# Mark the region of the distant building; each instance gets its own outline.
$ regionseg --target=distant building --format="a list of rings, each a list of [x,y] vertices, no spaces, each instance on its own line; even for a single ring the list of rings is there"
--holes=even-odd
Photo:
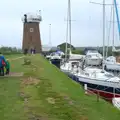
[[[43,45],[42,48],[42,52],[47,52],[51,51],[52,47],[48,45]]]

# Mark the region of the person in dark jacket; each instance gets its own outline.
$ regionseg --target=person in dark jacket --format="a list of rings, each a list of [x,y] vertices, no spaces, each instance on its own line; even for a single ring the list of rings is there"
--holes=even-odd
[[[34,54],[36,54],[36,51],[34,47]]]

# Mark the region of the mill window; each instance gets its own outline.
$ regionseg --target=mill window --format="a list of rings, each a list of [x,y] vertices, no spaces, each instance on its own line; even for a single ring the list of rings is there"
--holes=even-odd
[[[30,28],[30,32],[33,32],[35,30],[32,28]]]

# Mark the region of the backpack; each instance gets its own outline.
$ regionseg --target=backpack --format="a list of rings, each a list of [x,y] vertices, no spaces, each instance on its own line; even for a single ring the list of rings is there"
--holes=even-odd
[[[3,59],[2,61],[2,65],[5,66],[6,64]]]

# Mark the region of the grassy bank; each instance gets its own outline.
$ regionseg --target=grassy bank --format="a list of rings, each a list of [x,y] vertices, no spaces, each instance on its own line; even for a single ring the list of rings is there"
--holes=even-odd
[[[19,57],[23,55],[24,54],[12,54],[8,55],[4,55],[7,59]]]
[[[20,59],[15,61],[11,61],[11,67],[12,72],[17,72],[19,73],[24,72],[24,76],[20,77],[18,77],[0,78],[0,112],[0,119],[3,120],[38,120],[36,119],[45,120],[119,120],[120,116],[120,111],[119,111],[115,108],[113,108],[111,104],[108,103],[103,100],[98,101],[97,103],[96,96],[86,96],[81,86],[70,79],[63,73],[62,73],[55,67],[50,64],[40,56],[36,55],[35,57],[32,56],[28,58],[32,61],[32,65],[27,65],[23,66],[23,59]]]

